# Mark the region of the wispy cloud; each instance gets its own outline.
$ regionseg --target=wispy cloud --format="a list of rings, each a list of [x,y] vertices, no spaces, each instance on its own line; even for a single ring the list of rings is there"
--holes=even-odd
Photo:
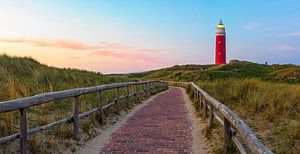
[[[279,50],[283,50],[288,51],[296,49],[293,47],[294,46],[283,44],[278,44],[280,45],[276,45],[274,48],[274,49]]]
[[[298,31],[294,31],[296,32],[291,32],[279,35],[275,38],[277,38],[282,39],[280,38],[293,37],[300,37],[300,32]]]
[[[248,23],[244,25],[243,26],[244,30],[245,29],[251,30],[256,29],[262,26],[262,23],[258,22],[251,22],[253,23]]]
[[[0,42],[11,43],[26,43],[41,47],[52,47],[69,49],[78,50],[87,50],[96,49],[96,47],[85,44],[79,42],[68,40],[62,40],[44,39],[30,39],[19,38],[15,39],[0,39]]]
[[[300,32],[290,32],[292,33],[288,33],[287,36],[300,37]]]
[[[171,63],[168,62],[160,59],[160,58],[165,56],[162,54],[158,54],[152,55],[148,54],[148,55],[141,53],[124,53],[115,51],[105,50],[97,50],[99,51],[94,51],[89,54],[89,56],[93,56],[110,57],[117,58],[125,60],[137,62],[147,64],[156,64],[160,65],[162,64],[166,65]]]
[[[80,42],[68,40],[64,40],[42,39],[35,39],[20,38],[16,39],[0,39],[0,43],[22,43],[40,47],[45,47],[74,50],[79,50],[87,52],[87,56],[93,56],[110,57],[114,58],[121,59],[133,62],[137,62],[147,64],[170,64],[164,60],[162,60],[163,54],[167,50],[163,49],[141,48],[132,47],[125,45],[114,43],[110,43],[101,41],[93,45],[91,45]],[[72,56],[68,59],[79,59],[79,56]]]

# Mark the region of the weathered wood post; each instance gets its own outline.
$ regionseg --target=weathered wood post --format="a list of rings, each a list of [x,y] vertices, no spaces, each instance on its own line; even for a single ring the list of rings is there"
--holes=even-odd
[[[148,96],[146,97],[150,97],[151,95],[151,86],[149,81],[147,84],[148,94],[147,92]]]
[[[156,80],[153,84],[153,94],[156,94],[157,92],[157,84]]]
[[[209,118],[209,127],[212,128],[213,127],[214,113],[213,105],[210,104]]]
[[[153,82],[152,81],[148,84],[150,84],[150,97],[153,93]]]
[[[75,96],[73,99],[73,121],[74,119],[73,124],[73,138],[74,140],[78,140],[80,139],[79,128],[79,96]]]
[[[126,89],[127,93],[127,97],[126,95],[127,99],[127,108],[130,109],[131,108],[130,99],[130,85],[128,84],[126,88],[128,89]]]
[[[200,108],[203,108],[204,97],[199,91],[200,95]]]
[[[144,94],[144,85],[142,82],[139,87],[139,93],[140,91],[139,99],[141,103],[142,98],[143,100]]]
[[[160,82],[157,82],[157,92],[160,91],[161,91],[162,87]]]
[[[116,105],[116,113],[119,114],[120,112],[120,108],[119,95],[120,97],[119,87],[117,87],[116,90],[116,97],[115,101]]]
[[[226,118],[225,116],[224,118],[224,152],[225,154],[229,153],[229,149],[231,141],[231,128],[230,123]]]
[[[197,90],[198,89],[194,88],[194,101],[197,97]]]
[[[207,118],[208,114],[207,113],[207,103],[204,99],[203,103],[204,117],[205,118]]]
[[[148,96],[148,83],[145,83],[144,87],[145,89],[145,98],[149,97]]]
[[[192,94],[194,100],[195,98],[195,89],[196,88],[192,87]]]
[[[104,121],[105,117],[104,118],[103,104],[103,98],[102,91],[100,91],[98,92],[99,104],[99,115],[100,113],[99,119],[99,123],[102,125],[104,125]]]
[[[135,103],[138,104],[139,103],[139,99],[138,88],[138,84],[135,84]]]
[[[20,120],[20,146],[21,150],[20,153],[22,154],[26,154],[27,152],[27,120],[26,109],[20,109],[20,117],[21,115]]]
[[[149,83],[147,83],[149,82],[145,83],[145,98],[147,98],[149,94],[149,88],[148,87]]]
[[[157,92],[157,82],[155,80],[153,83],[153,94],[156,94]]]
[[[147,88],[146,83],[143,83],[143,99],[145,99],[147,94]]]
[[[197,89],[195,89],[195,97],[197,103],[198,101],[198,94],[199,94]]]
[[[160,81],[159,84],[159,90],[162,91],[163,89],[164,88],[162,83]]]

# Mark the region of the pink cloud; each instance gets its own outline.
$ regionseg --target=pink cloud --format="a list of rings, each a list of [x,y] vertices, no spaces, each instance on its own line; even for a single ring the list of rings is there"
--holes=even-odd
[[[99,42],[95,45],[90,45],[79,42],[68,40],[64,40],[44,39],[35,39],[21,38],[18,38],[14,39],[0,39],[0,42],[9,43],[27,43],[32,44],[36,46],[43,47],[52,47],[65,49],[82,50],[110,50],[135,51],[151,51],[162,50],[160,49],[153,49],[139,48],[135,48],[128,46],[123,45],[114,43],[100,42]]]
[[[94,51],[89,54],[91,56],[95,56],[110,57],[117,58],[134,62],[137,62],[146,64],[150,64],[165,65],[169,64],[168,62],[161,60],[157,57],[163,57],[163,55],[159,54],[154,55],[156,56],[149,56],[144,54],[130,53],[122,53],[113,51],[105,50],[97,50],[99,51]]]
[[[95,45],[91,45],[79,42],[68,40],[63,40],[41,39],[27,39],[22,38],[18,39],[0,39],[0,42],[9,43],[25,43],[40,47],[51,47],[63,49],[77,50],[86,51],[88,56],[96,56],[109,57],[131,61],[132,63],[136,62],[141,63],[148,65],[165,65],[169,64],[169,63],[161,59],[167,51],[164,49],[141,48],[136,48],[120,44],[103,42],[99,42]],[[79,56],[71,56],[70,59],[79,59]]]
[[[68,40],[61,40],[43,39],[25,39],[19,38],[21,39],[0,39],[0,42],[11,43],[27,43],[32,44],[36,46],[43,47],[52,47],[68,49],[79,50],[88,50],[95,49],[96,47],[81,43],[81,42],[72,41]]]

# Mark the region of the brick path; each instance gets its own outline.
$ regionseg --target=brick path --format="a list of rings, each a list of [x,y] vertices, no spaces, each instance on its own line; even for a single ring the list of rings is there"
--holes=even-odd
[[[148,104],[140,109],[131,117],[128,120],[121,128],[112,134],[112,140],[101,149],[101,153],[141,153],[145,152],[152,153],[192,153],[192,142],[191,123],[188,118],[188,112],[184,104],[183,95],[182,91],[178,88],[172,88],[166,92],[161,94],[148,103]]]

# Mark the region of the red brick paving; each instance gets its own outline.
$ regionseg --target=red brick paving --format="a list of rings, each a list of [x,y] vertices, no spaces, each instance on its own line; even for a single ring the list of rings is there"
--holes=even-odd
[[[171,88],[169,91],[159,95],[145,106],[140,109],[131,117],[127,121],[124,125],[120,127],[117,131],[112,134],[112,140],[107,144],[99,151],[102,153],[172,153],[192,153],[192,144],[191,123],[188,118],[188,112],[184,104],[183,96],[181,90],[177,88]]]

